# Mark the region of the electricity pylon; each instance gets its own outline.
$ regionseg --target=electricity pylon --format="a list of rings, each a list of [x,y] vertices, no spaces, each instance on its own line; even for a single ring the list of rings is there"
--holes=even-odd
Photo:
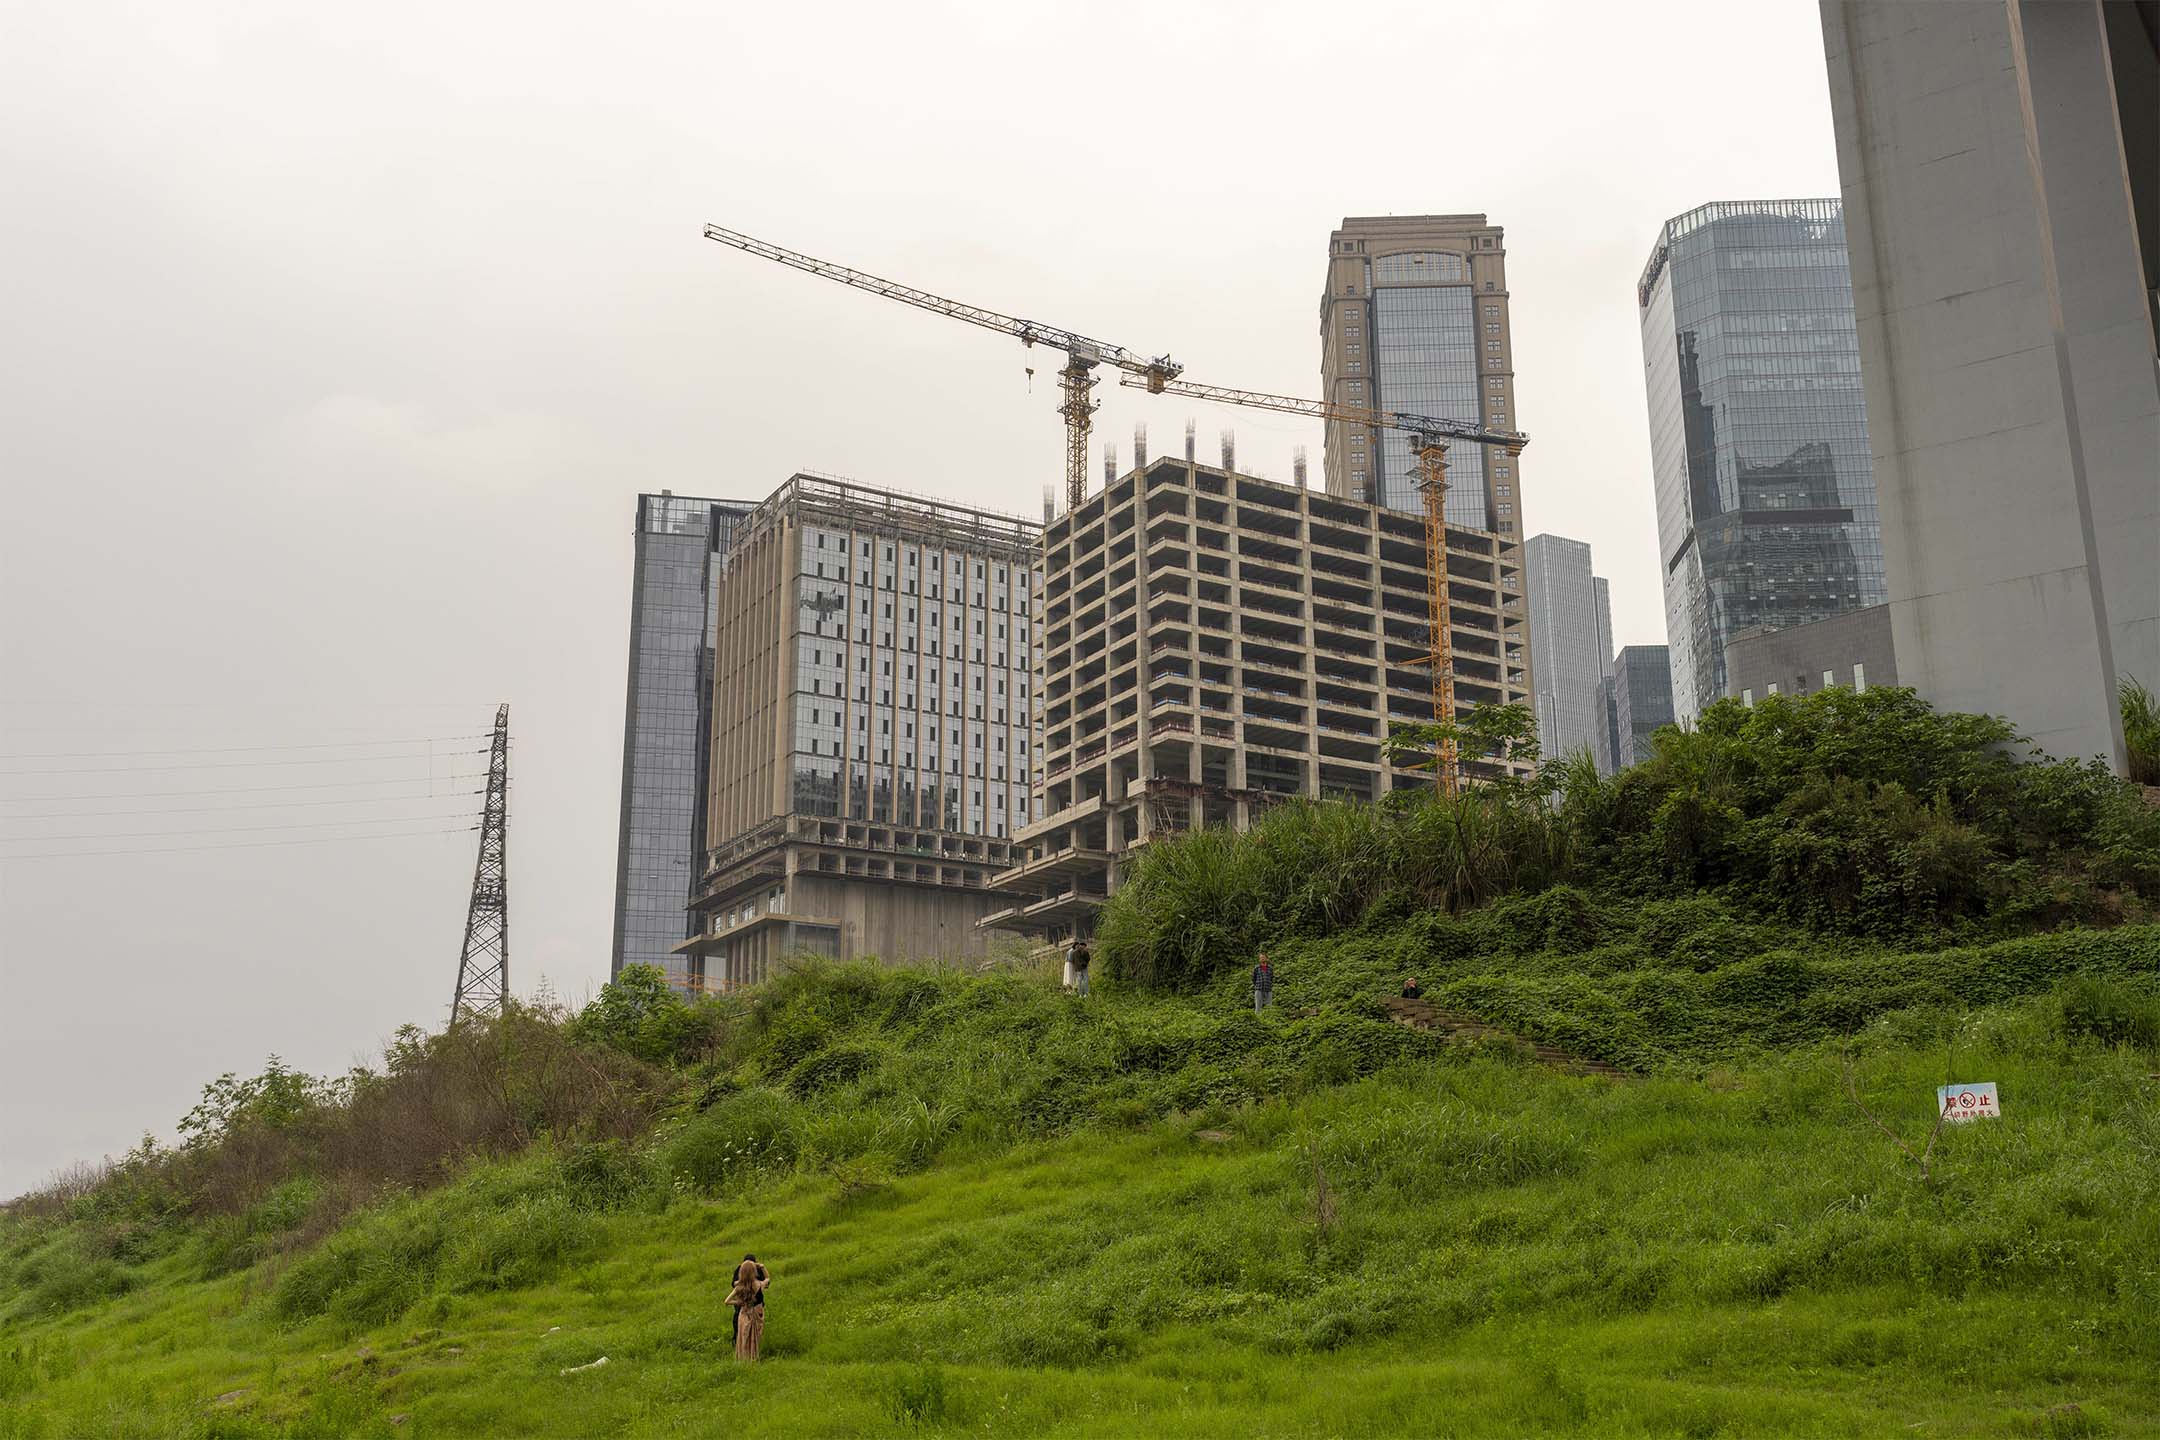
[[[470,1013],[499,1013],[508,997],[506,821],[507,817],[508,705],[499,706],[494,726],[481,835],[450,1023],[454,1024]]]

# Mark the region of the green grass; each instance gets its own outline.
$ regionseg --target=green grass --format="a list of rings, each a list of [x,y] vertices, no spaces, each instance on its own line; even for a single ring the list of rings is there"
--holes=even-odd
[[[757,1434],[1220,1435],[2128,1435],[2160,1431],[2160,1113],[2152,1052],[2109,1042],[2082,1019],[2148,1003],[2136,986],[2094,997],[2051,993],[1973,1013],[1933,1006],[1877,1016],[1859,1038],[1868,1105],[1919,1147],[1950,1046],[1959,1079],[1996,1079],[2005,1118],[1942,1133],[1930,1185],[1844,1098],[1835,1041],[1745,1055],[1633,1084],[1572,1078],[1454,1051],[1383,1056],[1349,1083],[1282,1084],[1253,1104],[1196,1104],[1167,1118],[1105,1101],[1076,1127],[1018,1142],[933,1095],[905,1127],[852,1154],[803,1155],[805,1135],[826,1147],[879,1072],[841,1061],[805,1078],[814,1133],[777,1111],[727,1122],[766,1149],[684,1177],[685,1119],[639,1148],[548,1148],[471,1168],[453,1185],[372,1205],[319,1244],[221,1273],[196,1240],[126,1265],[119,1294],[94,1278],[0,1325],[1,1436]],[[748,1249],[775,1273],[765,1364],[740,1368],[728,1355],[726,1274]],[[1137,1013],[1032,994],[1013,1003],[1057,1048]],[[873,1043],[874,1026],[798,1047],[776,1015],[749,1070]],[[14,1221],[0,1239],[12,1276],[31,1249],[71,1238],[67,1224]],[[989,1079],[990,1054],[917,1046],[913,1061]],[[1186,1025],[1248,1023],[1202,996]]]

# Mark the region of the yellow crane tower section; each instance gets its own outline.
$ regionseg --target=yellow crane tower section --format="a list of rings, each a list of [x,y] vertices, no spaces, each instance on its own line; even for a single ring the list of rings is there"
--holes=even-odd
[[[1473,423],[1201,384],[1170,377],[1156,382],[1127,378],[1120,383],[1168,394],[1406,432],[1418,454],[1420,488],[1424,501],[1427,556],[1430,647],[1423,661],[1430,669],[1433,709],[1440,736],[1435,759],[1435,784],[1450,798],[1460,791],[1460,755],[1454,729],[1456,712],[1450,618],[1451,609],[1445,525],[1446,457],[1450,441],[1498,446],[1511,456],[1519,455],[1529,438],[1520,432],[1491,430]]]
[[[958,301],[788,249],[746,234],[708,223],[703,232],[707,239],[844,285],[1017,338],[1026,346],[1042,344],[1065,353],[1066,363],[1059,372],[1062,401],[1058,409],[1066,424],[1066,492],[1068,509],[1076,509],[1085,501],[1090,429],[1097,402],[1092,397],[1098,367],[1106,364],[1124,372],[1128,379],[1158,393],[1183,370],[1166,355],[1152,358],[1060,328],[1029,321]]]

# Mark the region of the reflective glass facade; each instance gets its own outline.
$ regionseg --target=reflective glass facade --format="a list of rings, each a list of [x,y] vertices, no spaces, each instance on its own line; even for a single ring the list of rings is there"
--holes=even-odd
[[[640,495],[637,515],[611,976],[628,964],[653,964],[679,979],[687,972],[684,958],[668,953],[694,931],[694,919],[686,908],[704,849],[703,775],[706,762],[716,577],[736,521],[749,507],[729,502],[668,495]]]
[[[1623,648],[1615,658],[1611,689],[1613,701],[1617,767],[1623,768],[1651,758],[1654,731],[1675,721],[1673,688],[1668,646],[1632,646]]]
[[[1386,260],[1374,261],[1373,322],[1379,407],[1448,419],[1481,422],[1475,296],[1468,284],[1387,285],[1378,278],[1388,270]],[[1482,445],[1457,444],[1449,447],[1446,516],[1451,523],[1482,530],[1491,530]],[[1380,499],[1388,508],[1416,511],[1424,506],[1417,486],[1417,461],[1408,434],[1395,430],[1380,431]]]
[[[1330,238],[1328,276],[1320,307],[1323,395],[1340,405],[1434,416],[1504,430],[1518,429],[1503,229],[1481,214],[1465,214],[1347,217]],[[1408,512],[1423,512],[1416,460],[1406,434],[1338,418],[1328,422],[1324,485],[1329,494]],[[1459,442],[1449,447],[1447,517],[1452,525],[1500,534],[1515,542],[1521,536],[1520,459]]]
[[[1712,203],[1666,224],[1638,289],[1675,710],[1686,721],[1726,692],[1723,646],[1737,630],[1784,628],[1883,601],[1885,583],[1841,205],[1835,200]]]

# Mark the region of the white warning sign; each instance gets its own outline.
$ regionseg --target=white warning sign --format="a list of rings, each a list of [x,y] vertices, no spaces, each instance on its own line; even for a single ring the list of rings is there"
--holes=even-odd
[[[1960,1122],[1986,1118],[2000,1118],[1996,1082],[1978,1082],[1965,1084],[1955,1084],[1938,1087],[1938,1102],[1944,1121]]]

